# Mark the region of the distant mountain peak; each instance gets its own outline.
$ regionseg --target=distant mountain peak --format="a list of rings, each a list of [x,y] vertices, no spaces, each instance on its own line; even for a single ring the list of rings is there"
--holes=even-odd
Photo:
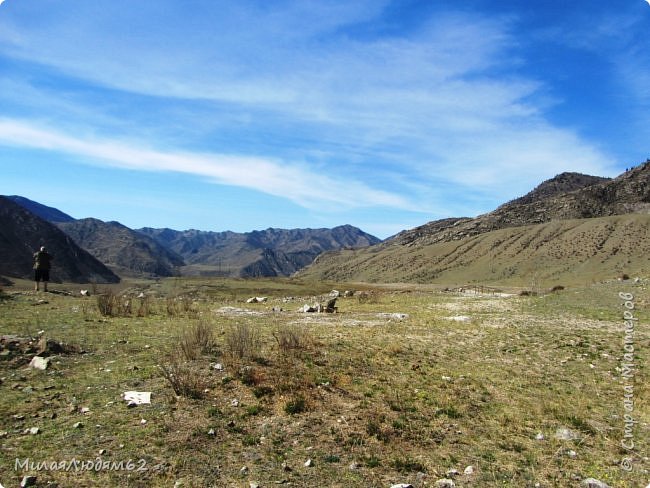
[[[14,195],[6,197],[36,215],[49,222],[57,223],[62,222],[71,222],[75,220],[73,217],[55,208],[44,205],[21,196]]]

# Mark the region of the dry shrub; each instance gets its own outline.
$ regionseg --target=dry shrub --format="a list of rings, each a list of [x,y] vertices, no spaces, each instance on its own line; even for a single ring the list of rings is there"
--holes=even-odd
[[[304,350],[308,348],[310,342],[310,336],[306,330],[297,326],[285,325],[279,327],[272,335],[277,343],[279,351],[282,353],[287,354]]]
[[[356,294],[358,303],[361,304],[375,304],[379,303],[379,298],[377,293],[369,292],[361,292]]]
[[[138,317],[148,317],[152,312],[152,300],[150,296],[145,295],[144,297],[140,299],[137,313]]]
[[[96,297],[98,309],[102,316],[115,317],[119,317],[130,316],[132,313],[132,301],[123,297],[116,295],[113,291],[109,290],[95,296]]]
[[[215,345],[214,333],[212,327],[207,323],[200,321],[186,328],[181,334],[178,339],[178,346],[183,356],[190,361],[198,359],[203,354],[210,353],[213,349]]]
[[[193,362],[185,362],[180,360],[177,354],[168,354],[159,366],[164,377],[177,395],[197,399],[202,399],[205,395],[205,391],[209,386],[206,375]]]
[[[188,297],[176,296],[178,297],[168,297],[166,300],[166,312],[169,317],[175,317],[183,315],[192,315],[196,313],[193,309],[193,301]]]
[[[258,330],[251,328],[248,324],[242,323],[235,326],[226,332],[225,343],[226,351],[233,359],[252,358],[259,357],[261,350],[261,338]]]

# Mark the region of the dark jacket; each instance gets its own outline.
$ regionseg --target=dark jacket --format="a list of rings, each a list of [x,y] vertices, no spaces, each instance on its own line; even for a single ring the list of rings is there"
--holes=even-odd
[[[34,269],[49,270],[51,267],[51,260],[54,258],[48,252],[44,251],[39,251],[34,254]]]

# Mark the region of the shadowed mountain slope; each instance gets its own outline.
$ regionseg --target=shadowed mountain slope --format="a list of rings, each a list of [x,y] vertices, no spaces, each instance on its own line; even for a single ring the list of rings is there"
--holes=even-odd
[[[183,257],[169,250],[151,238],[133,230],[117,222],[104,222],[97,219],[87,218],[69,222],[62,222],[57,225],[79,245],[108,266],[114,268],[116,272],[127,275],[132,274],[139,276],[173,276],[178,274],[178,268],[184,265]]]
[[[181,272],[188,275],[212,275],[246,277],[273,276],[287,276],[312,262],[315,257],[324,251],[335,249],[364,247],[380,242],[377,238],[368,234],[353,226],[346,225],[328,229],[269,229],[247,233],[223,232],[210,232],[194,230],[181,231],[146,228],[138,230],[183,257],[187,265]]]
[[[119,283],[119,277],[86,251],[81,248],[67,235],[53,224],[41,218],[8,198],[0,196],[0,274],[8,277],[29,279],[33,278],[33,255],[43,244],[54,257],[52,264],[51,280],[55,282],[65,281],[81,283]]]

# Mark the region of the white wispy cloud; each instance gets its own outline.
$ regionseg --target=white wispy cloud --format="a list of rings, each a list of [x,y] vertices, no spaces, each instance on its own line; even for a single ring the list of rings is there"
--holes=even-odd
[[[216,183],[252,189],[290,200],[304,206],[317,206],[325,203],[341,205],[348,207],[367,206],[388,206],[400,208],[413,208],[412,204],[400,196],[373,189],[361,183],[352,181],[338,181],[326,175],[318,174],[302,166],[281,161],[237,155],[182,152],[164,152],[116,141],[97,139],[82,139],[52,130],[34,126],[29,123],[8,119],[0,119],[0,143],[16,146],[41,149],[73,155],[81,160],[89,158],[94,162],[121,168],[142,171],[159,171],[185,173],[208,178]]]
[[[14,4],[23,16],[33,15],[36,21],[17,26],[11,18],[0,20],[0,51],[9,57],[43,65],[100,86],[157,99],[160,104],[205,102],[204,114],[187,124],[202,128],[207,119],[219,120],[225,111],[238,114],[238,126],[233,128],[242,138],[261,130],[279,146],[263,156],[227,155],[219,151],[155,150],[144,148],[170,146],[156,137],[171,125],[164,117],[138,129],[143,143],[122,143],[122,136],[104,136],[98,140],[70,136],[26,121],[5,120],[0,137],[6,142],[38,147],[94,158],[110,165],[150,171],[180,171],[213,179],[220,183],[252,188],[306,205],[328,202],[343,205],[386,205],[428,211],[452,207],[465,189],[500,198],[506,192],[522,192],[536,182],[568,169],[598,174],[611,174],[611,159],[572,129],[556,127],[544,117],[543,81],[521,74],[515,18],[444,12],[419,23],[412,31],[381,34],[363,27],[375,21],[382,28],[382,12],[388,1],[285,1],[270,6],[248,2],[219,2],[219,9],[208,8],[211,2],[198,2],[191,11],[171,0],[150,5],[116,0],[100,9],[92,2],[42,0],[44,16],[32,2]],[[136,107],[124,106],[120,117],[124,124],[134,125]],[[98,131],[105,134],[119,126],[96,117],[90,123],[105,124]],[[319,152],[318,165],[310,156]],[[77,126],[89,123],[80,117]],[[335,169],[340,178],[328,176]]]

